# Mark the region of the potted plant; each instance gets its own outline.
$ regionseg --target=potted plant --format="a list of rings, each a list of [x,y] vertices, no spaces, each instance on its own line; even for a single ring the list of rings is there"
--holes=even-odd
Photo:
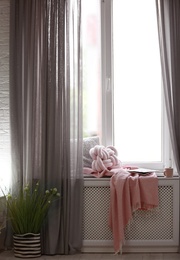
[[[37,182],[34,188],[30,190],[30,186],[26,185],[25,187],[20,189],[18,193],[14,196],[9,193],[6,197],[7,212],[11,225],[13,233],[14,253],[15,256],[24,258],[33,257],[37,257],[41,255],[40,233],[43,222],[46,217],[51,204],[55,200],[60,197],[60,195],[57,190],[57,188],[53,188],[44,192],[40,188],[39,182]]]

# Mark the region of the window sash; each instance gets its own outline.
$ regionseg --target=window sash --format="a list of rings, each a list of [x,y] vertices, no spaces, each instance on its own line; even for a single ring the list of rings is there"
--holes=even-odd
[[[102,47],[101,45],[102,51],[102,112],[103,110],[102,117],[102,142],[105,146],[114,144],[114,120],[113,113],[114,109],[113,102],[113,58],[113,43],[112,26],[113,4],[113,0],[103,0],[101,4],[101,22],[102,30],[101,39]],[[162,145],[161,149],[162,153],[162,160],[157,162],[123,162],[123,164],[129,164],[134,165],[140,167],[144,167],[162,170],[165,167],[173,166],[172,163],[172,155],[168,127],[167,119],[165,109],[164,97],[161,98],[163,99],[162,106]]]

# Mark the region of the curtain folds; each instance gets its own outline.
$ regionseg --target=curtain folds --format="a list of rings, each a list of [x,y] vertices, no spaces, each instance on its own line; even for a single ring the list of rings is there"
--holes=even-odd
[[[71,211],[74,213],[70,215],[70,227],[69,240],[70,252],[72,253],[78,250],[82,245],[82,228],[80,228],[82,225],[82,210],[83,206],[82,203],[83,193],[82,186],[83,188],[82,167],[82,160],[83,156],[82,151],[82,88],[82,74],[81,31],[81,0],[71,0],[66,2],[66,40],[65,38],[66,46],[66,86],[70,86],[70,97],[71,101],[70,106],[70,138],[71,146],[70,144],[71,161]]]
[[[180,65],[180,11],[180,0],[156,0],[157,15],[159,38],[162,73],[163,86],[164,90],[165,102],[167,114],[169,128],[173,154],[178,174],[180,173],[180,104],[179,100],[180,94],[180,75],[179,71]]]
[[[169,128],[172,147],[175,164],[178,173],[180,176],[180,104],[179,100],[180,94],[180,75],[179,71],[180,65],[180,10],[180,0],[156,0],[157,15],[159,38],[162,74],[164,93]],[[180,250],[180,243],[179,245],[179,252]],[[179,234],[180,236],[180,229]]]
[[[80,250],[82,241],[82,163],[82,116],[81,61],[80,29],[81,25],[80,0],[41,0],[35,1],[11,0],[10,43],[10,108],[12,164],[12,192],[20,185],[30,183],[35,179],[39,179],[44,188],[57,187],[61,194],[61,199],[53,205],[42,231],[42,254],[66,254]]]

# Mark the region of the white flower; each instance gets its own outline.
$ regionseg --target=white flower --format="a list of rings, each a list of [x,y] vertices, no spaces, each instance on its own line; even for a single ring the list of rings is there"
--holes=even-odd
[[[24,191],[28,191],[29,190],[29,186],[27,186],[29,185],[25,186]]]
[[[57,193],[57,188],[53,188],[52,193],[55,194]]]
[[[9,193],[8,192],[7,198],[10,199],[12,198],[12,195]]]

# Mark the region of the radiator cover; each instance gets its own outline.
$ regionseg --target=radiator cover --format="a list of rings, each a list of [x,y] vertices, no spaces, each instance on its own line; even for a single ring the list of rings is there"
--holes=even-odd
[[[131,223],[126,227],[125,234],[125,244],[123,247],[124,251],[152,251],[152,247],[154,251],[166,251],[175,252],[178,250],[179,232],[179,178],[166,178],[160,177],[158,189],[159,197],[159,207],[149,211],[143,211],[139,210],[134,213]],[[113,244],[112,233],[108,225],[108,217],[110,198],[110,194],[109,179],[88,179],[84,181],[84,206],[83,229],[83,245],[82,252],[109,252],[113,251]]]

